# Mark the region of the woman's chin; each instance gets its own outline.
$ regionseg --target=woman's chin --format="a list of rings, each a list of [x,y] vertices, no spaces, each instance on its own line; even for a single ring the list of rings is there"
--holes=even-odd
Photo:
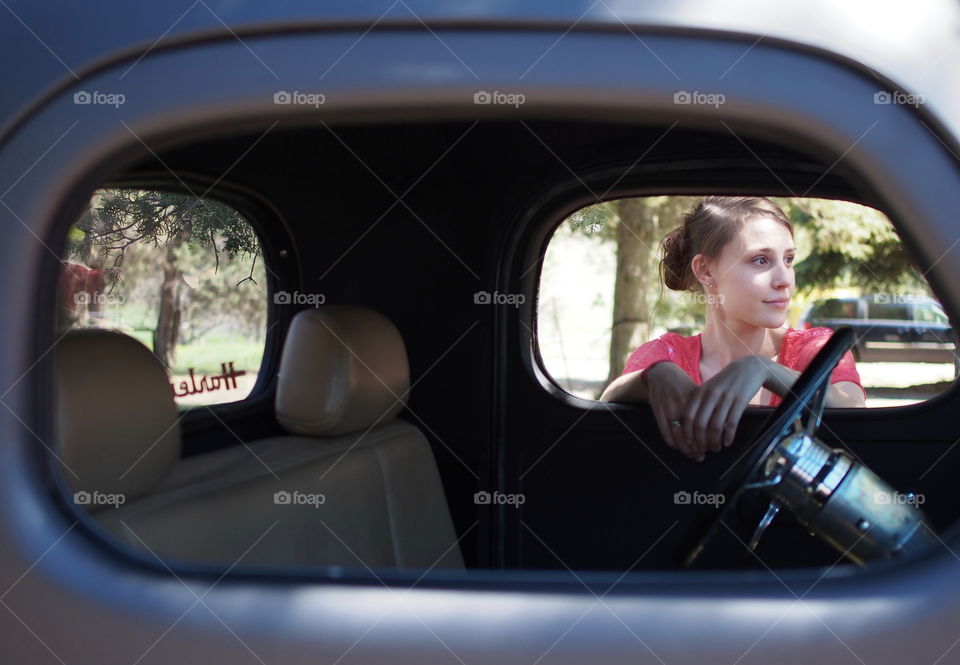
[[[777,329],[783,327],[787,320],[786,311],[781,314],[768,314],[765,316],[758,317],[757,326],[772,329]]]

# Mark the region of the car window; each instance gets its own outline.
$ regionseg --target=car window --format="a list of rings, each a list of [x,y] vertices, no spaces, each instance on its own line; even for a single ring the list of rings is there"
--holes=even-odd
[[[881,296],[868,301],[868,318],[875,319],[885,319],[906,321],[911,319],[910,306],[906,303],[889,302],[887,297]]]
[[[57,326],[61,334],[70,329],[89,327],[116,329],[136,338],[153,351],[167,369],[177,404],[184,407],[239,401],[249,395],[256,381],[264,351],[267,309],[267,284],[260,243],[255,231],[241,213],[224,203],[191,195],[146,189],[99,189],[93,194],[85,211],[70,229],[60,268],[57,304]]]
[[[853,319],[858,317],[857,310],[858,301],[854,300],[847,300],[831,299],[813,307],[809,318],[822,319],[837,319],[846,318]]]
[[[700,197],[663,196],[626,198],[588,206],[566,216],[549,239],[539,281],[537,320],[537,342],[545,371],[567,392],[588,399],[598,399],[606,386],[623,373],[629,356],[642,344],[671,332],[687,337],[702,331],[709,297],[703,292],[675,291],[664,287],[659,273],[660,239],[677,226]],[[873,208],[849,202],[807,198],[773,198],[793,224],[797,253],[794,265],[796,286],[785,321],[792,329],[851,324],[858,338],[852,351],[868,407],[904,405],[923,401],[948,389],[956,374],[955,345],[949,324],[931,290],[911,262],[887,216]],[[916,302],[928,303],[918,316],[944,324],[918,332],[900,322],[911,320],[911,305]]]
[[[914,319],[921,322],[938,324],[943,325],[949,325],[948,318],[941,308],[935,305],[923,303],[914,305]]]

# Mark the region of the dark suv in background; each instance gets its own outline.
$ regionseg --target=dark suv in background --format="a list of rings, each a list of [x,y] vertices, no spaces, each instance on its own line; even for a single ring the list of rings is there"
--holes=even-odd
[[[956,363],[956,337],[948,317],[939,302],[928,296],[876,294],[857,298],[835,298],[816,301],[808,307],[801,320],[801,326],[805,328],[824,326],[832,329],[844,324],[854,328],[857,341],[852,351],[859,362],[903,362]]]

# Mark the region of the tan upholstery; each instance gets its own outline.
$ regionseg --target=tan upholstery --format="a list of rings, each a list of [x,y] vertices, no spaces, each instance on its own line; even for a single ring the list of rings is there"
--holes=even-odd
[[[159,360],[140,342],[126,335],[108,330],[83,329],[69,333],[58,344],[55,351],[58,455],[64,466],[64,476],[75,491],[108,494],[123,494],[128,501],[150,491],[167,475],[179,458],[181,441],[178,418],[166,372]],[[90,504],[93,509],[103,504]]]
[[[429,443],[415,426],[394,417],[403,405],[396,400],[409,388],[405,350],[395,327],[381,315],[356,307],[332,307],[301,312],[295,317],[282,357],[277,409],[285,408],[284,425],[313,433],[269,438],[181,461],[148,496],[96,513],[98,521],[118,538],[165,558],[222,565],[327,565],[385,567],[460,567],[464,566]],[[142,453],[149,436],[129,443]],[[332,436],[328,432],[342,432],[348,423],[351,431]]]
[[[370,431],[361,443],[348,436],[318,443],[313,437],[280,437],[253,442],[247,450],[201,456],[184,461],[184,474],[197,475],[192,462],[216,474],[203,473],[204,479],[174,486],[130,505],[97,514],[103,526],[135,547],[145,547],[164,558],[228,565],[241,558],[244,564],[428,567],[463,567],[462,559],[444,499],[438,473],[426,440],[417,428],[399,419]],[[286,492],[290,503],[276,503],[278,492]],[[304,498],[322,494],[322,503]]]
[[[409,373],[405,348],[399,332],[389,320],[372,310],[355,306],[332,306],[327,308],[300,311],[296,316],[288,333],[280,366],[276,406],[277,419],[289,432],[311,436],[331,436],[365,429],[377,423],[389,422],[406,404],[401,399],[409,388]]]

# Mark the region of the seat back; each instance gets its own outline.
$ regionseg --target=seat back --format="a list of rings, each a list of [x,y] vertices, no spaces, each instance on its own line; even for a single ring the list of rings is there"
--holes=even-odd
[[[463,563],[430,444],[416,427],[395,417],[404,406],[409,380],[405,350],[397,329],[381,315],[360,307],[334,306],[300,312],[294,319],[283,350],[276,401],[277,419],[291,434],[252,442],[162,466],[165,456],[155,452],[159,423],[139,429],[126,440],[131,450],[123,459],[140,456],[138,463],[163,467],[141,472],[142,482],[121,506],[95,509],[96,520],[119,539],[163,558],[222,565],[328,565],[382,567],[463,567]],[[61,436],[61,446],[82,457],[96,458],[97,442],[92,437]],[[71,343],[58,352],[58,366],[68,366],[91,342]],[[150,398],[172,409],[172,392],[163,374],[164,390],[153,380]],[[103,346],[116,343],[117,334],[84,330],[84,339]],[[120,464],[100,456],[101,476],[117,476]],[[70,431],[79,406],[70,411],[61,410],[60,432]],[[71,378],[63,375],[59,391],[72,391]],[[179,436],[160,438],[164,446],[173,438],[179,452]],[[129,385],[141,385],[148,380],[125,378]],[[146,357],[126,367],[151,364]],[[133,341],[154,362],[152,352]]]

